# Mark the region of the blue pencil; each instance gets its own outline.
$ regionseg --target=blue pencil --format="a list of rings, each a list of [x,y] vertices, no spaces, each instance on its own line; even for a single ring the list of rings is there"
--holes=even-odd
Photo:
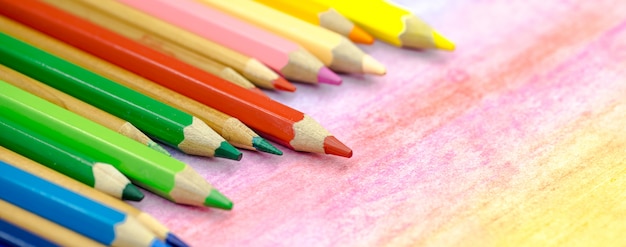
[[[159,247],[167,246],[148,230],[135,219],[115,210],[26,172],[0,161],[0,199],[40,216],[101,243],[105,245],[118,246]]]
[[[45,247],[56,247],[59,246],[30,232],[26,230],[0,219],[0,246],[9,246],[24,247],[28,246]]]

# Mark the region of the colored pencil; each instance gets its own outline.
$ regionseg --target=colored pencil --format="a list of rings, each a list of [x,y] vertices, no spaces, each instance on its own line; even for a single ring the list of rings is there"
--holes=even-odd
[[[373,1],[349,0],[310,0],[327,6],[332,7],[371,34],[377,38],[388,43],[401,47],[424,49],[429,49],[433,48],[451,51],[455,50],[455,45],[425,22],[405,9],[386,1],[377,0]]]
[[[0,15],[0,31],[4,31],[17,38],[62,58],[113,80],[132,89],[196,116],[205,122],[213,129],[233,145],[238,147],[281,155],[283,153],[276,148],[237,119],[216,110],[136,75],[99,58],[93,56],[73,47],[38,32],[4,17]]]
[[[294,91],[295,87],[290,83],[275,72],[254,58],[242,54],[231,49],[198,36],[161,20],[114,1],[81,1],[80,3],[72,0],[71,5],[84,5],[102,12],[123,22],[144,32],[146,37],[156,38],[170,42],[202,56],[213,59],[234,69],[247,78],[257,86],[268,89],[276,89],[290,91]],[[46,1],[51,4],[55,4],[57,7],[70,4],[63,1]],[[106,28],[118,32],[115,28],[120,26],[110,26],[102,25]]]
[[[120,0],[120,2],[166,21],[198,35],[257,59],[283,75],[288,79],[313,84],[320,82],[332,84],[340,84],[341,78],[325,67],[317,58],[295,43],[221,12],[215,10],[204,8],[201,4],[190,1],[170,1],[156,0],[148,2],[140,0]]]
[[[188,114],[130,89],[92,72],[57,57],[3,33],[0,33],[0,42],[4,45],[0,46],[0,63],[40,81],[132,123],[136,126],[150,135],[188,154],[222,157],[237,160],[241,159],[242,154],[203,122]]]
[[[0,185],[3,189],[3,193],[0,193],[0,199],[5,201],[92,239],[105,245],[120,246],[167,246],[159,240],[148,230],[136,220],[120,212],[56,185],[3,162],[0,162]]]
[[[0,12],[23,23],[135,73],[219,110],[236,118],[275,141],[294,150],[330,154],[351,157],[353,151],[338,140],[318,123],[310,117],[296,110],[272,100],[242,89],[205,72],[159,53],[107,30],[44,4],[33,1],[18,1],[0,0]]]
[[[40,129],[46,136],[102,162],[108,163],[114,166],[136,184],[174,202],[191,205],[203,205],[227,209],[232,208],[232,202],[216,190],[189,166],[171,157],[160,155],[156,152],[117,133],[28,93],[0,80],[0,106],[0,115],[15,122],[32,129]],[[223,82],[233,87],[239,88],[231,83]]]
[[[216,10],[219,10],[258,26],[299,44],[318,58],[327,66],[334,71],[346,73],[362,73],[378,75],[383,75],[387,72],[385,66],[370,56],[366,54],[350,41],[341,35],[306,22],[294,17],[259,3],[247,0],[231,0],[227,1],[215,0],[197,0],[208,7],[203,9],[190,4],[185,4],[188,0],[178,0],[175,5],[181,8],[185,7],[186,12],[191,15],[193,10],[197,15],[208,16]]]
[[[67,177],[57,172],[39,164],[12,151],[0,146],[0,160],[29,173],[76,193],[103,204],[108,206],[135,218],[136,219],[155,234],[162,240],[167,241],[168,244],[180,247],[187,247],[187,245],[175,235],[171,231],[152,216],[128,204],[116,199]]]
[[[57,247],[60,246],[30,232],[23,228],[17,226],[5,221],[0,218],[0,246],[7,247],[28,247],[32,246],[43,247]]]
[[[104,126],[149,147],[164,154],[170,156],[170,154],[158,144],[153,141],[133,125],[128,122],[99,109],[74,98],[64,93],[13,70],[3,65],[0,65],[0,79],[53,103],[84,117]],[[0,32],[6,26],[0,24]]]
[[[279,0],[254,0],[256,1],[293,16],[312,24],[320,26],[347,37],[353,42],[365,44],[371,44],[374,42],[374,38],[369,34],[332,8],[312,1],[301,1]]]
[[[48,220],[3,200],[0,200],[0,234],[0,239],[2,239],[3,233],[8,233],[15,240],[16,238],[20,240],[18,243],[12,243],[18,246],[35,246],[39,247],[50,246],[63,246],[102,247],[105,246],[93,240]],[[16,230],[10,231],[11,227]],[[19,232],[21,229],[22,233]]]
[[[98,162],[88,156],[62,144],[57,142],[0,115],[0,145],[1,145],[60,172],[81,182],[117,198],[128,200],[140,201],[144,196],[142,192],[137,188],[122,174],[119,171],[109,164]]]
[[[231,68],[209,58],[202,56],[170,42],[157,36],[153,35],[113,17],[107,15],[97,10],[81,4],[75,1],[43,1],[61,9],[97,24],[103,26],[128,38],[136,41],[144,45],[178,59],[201,69],[242,87],[263,95],[266,95],[247,79]]]

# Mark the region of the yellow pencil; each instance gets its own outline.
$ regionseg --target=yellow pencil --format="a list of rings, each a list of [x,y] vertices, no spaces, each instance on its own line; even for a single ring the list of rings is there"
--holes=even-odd
[[[361,73],[379,75],[383,75],[387,72],[385,66],[370,56],[366,54],[349,40],[338,34],[320,27],[311,24],[256,2],[245,0],[231,0],[227,1],[219,0],[195,0],[210,7],[224,12],[253,24],[299,44],[314,55],[327,66],[334,71],[348,73]]]
[[[367,44],[371,44],[374,42],[374,38],[369,34],[332,8],[312,1],[275,0],[254,0],[256,1],[286,13],[312,24],[320,26],[342,35],[357,43]]]
[[[398,6],[382,0],[308,0],[323,4],[326,6],[332,7],[371,34],[375,37],[393,45],[401,47],[424,49],[434,48],[451,51],[455,50],[455,45],[432,28],[425,22],[408,11]]]

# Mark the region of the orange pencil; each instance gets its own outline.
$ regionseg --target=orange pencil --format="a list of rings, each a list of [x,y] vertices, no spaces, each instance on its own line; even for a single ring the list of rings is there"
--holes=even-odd
[[[162,54],[100,27],[45,4],[34,1],[22,1],[0,0],[0,13],[47,34],[111,62],[126,69],[172,89],[239,119],[276,142],[298,151],[321,153],[352,157],[352,150],[343,144],[313,119],[299,111],[239,87],[187,64]]]

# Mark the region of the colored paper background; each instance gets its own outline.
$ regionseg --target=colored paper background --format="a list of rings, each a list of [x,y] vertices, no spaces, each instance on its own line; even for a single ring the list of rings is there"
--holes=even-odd
[[[187,241],[196,246],[433,246],[571,245],[590,246],[624,245],[626,241],[625,166],[626,144],[626,1],[546,1],[542,0],[512,1],[406,1],[397,1],[410,9],[458,44],[454,53],[399,49],[379,42],[363,49],[388,66],[388,73],[385,77],[363,76],[346,76],[342,86],[299,86],[297,93],[270,93],[272,97],[312,116],[355,151],[352,159],[294,152],[286,149],[283,157],[246,151],[241,162],[187,156],[171,150],[176,158],[189,163],[236,204],[232,211],[179,206],[152,195],[134,205],[154,215]]]

